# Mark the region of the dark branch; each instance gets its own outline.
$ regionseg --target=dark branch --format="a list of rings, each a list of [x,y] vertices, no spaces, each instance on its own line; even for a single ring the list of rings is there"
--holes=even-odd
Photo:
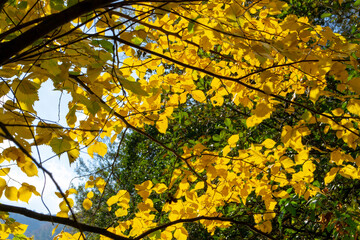
[[[42,221],[52,222],[62,224],[76,228],[81,227],[83,231],[101,234],[101,235],[117,240],[127,240],[130,238],[123,237],[110,232],[105,229],[88,225],[81,223],[75,221],[71,219],[58,217],[39,213],[29,210],[25,208],[19,207],[3,204],[0,203],[0,211],[10,212],[19,214],[35,219]]]
[[[179,223],[183,223],[194,222],[201,220],[212,220],[216,221],[229,222],[240,225],[243,225],[247,227],[253,231],[269,239],[274,240],[276,239],[273,237],[257,229],[253,226],[248,223],[249,222],[238,221],[232,218],[220,217],[198,216],[200,217],[198,217],[185,219],[181,219],[170,222],[159,226],[154,228],[147,231],[135,238],[134,239],[134,240],[138,240],[143,238],[152,233],[157,231]]]
[[[80,2],[69,8],[61,12],[51,15],[39,24],[15,38],[7,42],[0,44],[0,65],[3,65],[15,55],[24,49],[29,46],[37,40],[61,26],[84,14],[85,14],[95,9],[103,7],[115,1],[116,0],[84,0],[86,1]],[[130,3],[124,2],[125,5]]]

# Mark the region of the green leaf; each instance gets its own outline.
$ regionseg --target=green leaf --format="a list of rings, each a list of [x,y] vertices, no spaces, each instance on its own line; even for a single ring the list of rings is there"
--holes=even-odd
[[[89,112],[93,115],[95,116],[96,114],[100,109],[100,105],[95,101],[87,101],[86,103],[86,107]]]
[[[201,15],[198,15],[195,19],[191,19],[194,21],[190,21],[188,25],[188,31],[189,33],[193,33],[195,29],[194,30],[195,26],[196,21],[195,23],[195,21],[201,17]]]
[[[230,127],[232,124],[230,119],[228,118],[226,118],[224,122],[226,126]]]
[[[144,96],[148,96],[149,94],[141,88],[141,84],[139,82],[131,81],[123,77],[119,77],[121,84],[126,90],[129,90],[134,93],[138,95]],[[133,77],[129,77],[130,80]]]
[[[51,140],[50,145],[53,151],[59,156],[63,153],[70,150],[71,148],[71,143],[67,140],[63,138],[56,138]]]
[[[216,134],[212,136],[212,139],[215,141],[221,141],[221,139],[219,135]]]
[[[149,233],[149,237],[151,240],[156,239],[160,239],[161,237],[161,231],[159,230],[154,232],[150,234]]]
[[[85,105],[87,109],[92,115],[96,115],[96,114],[100,109],[100,105],[95,101],[93,101],[81,95],[76,96],[78,97],[79,102]]]
[[[60,0],[50,0],[50,5],[52,9],[59,11],[63,10],[65,8],[64,3],[64,1]]]
[[[23,1],[19,3],[18,6],[19,9],[25,9],[27,7],[28,3],[25,1]]]
[[[131,42],[137,45],[140,45],[144,40],[142,38],[138,37],[135,37],[131,39]]]
[[[113,53],[113,44],[110,42],[106,40],[92,40],[91,44],[96,47],[102,46],[105,50],[111,53]]]
[[[360,33],[358,33],[353,36],[356,38],[360,38]]]
[[[78,3],[80,1],[76,0],[68,0],[67,3],[67,7],[70,7]]]
[[[107,51],[111,53],[113,53],[113,44],[110,42],[106,40],[100,40],[99,42],[102,47]]]
[[[52,59],[44,61],[43,61],[40,66],[43,68],[44,68],[51,74],[55,76],[61,73],[61,70],[58,64],[58,63],[57,59]]]
[[[29,239],[23,234],[18,234],[14,236],[13,240],[24,240]]]
[[[195,22],[191,21],[190,23],[189,21],[188,27],[188,31],[189,33],[193,33],[194,31]]]
[[[141,25],[139,25],[135,27],[135,30],[144,30],[145,28],[145,26]]]
[[[320,182],[316,180],[316,181],[313,182],[313,185],[320,188],[321,186]]]
[[[289,202],[285,207],[286,210],[291,213],[292,216],[296,216],[296,210]]]
[[[329,17],[333,14],[329,13],[323,13],[321,16],[322,20],[323,19],[327,17]]]
[[[353,6],[356,7],[360,5],[360,0],[357,0],[354,4]]]
[[[17,90],[16,94],[17,100],[21,106],[22,109],[25,110],[30,111],[34,111],[33,106],[35,101],[39,100],[38,94],[38,90],[40,86],[39,84],[32,82],[28,80],[25,79],[21,81],[17,80],[14,80],[12,87]]]

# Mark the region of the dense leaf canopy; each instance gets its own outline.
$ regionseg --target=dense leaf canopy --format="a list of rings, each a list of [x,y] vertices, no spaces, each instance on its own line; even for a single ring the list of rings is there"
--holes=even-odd
[[[359,148],[360,83],[359,70],[360,48],[355,34],[350,40],[326,27],[312,24],[307,18],[290,15],[286,2],[262,0],[254,1],[238,0],[183,1],[53,0],[11,0],[0,2],[0,141],[2,150],[0,154],[0,197],[13,201],[28,202],[30,198],[42,195],[32,182],[20,182],[13,172],[22,171],[31,179],[41,172],[58,187],[56,194],[62,201],[55,217],[6,204],[0,204],[0,238],[5,239],[11,234],[23,238],[26,227],[10,218],[6,212],[15,212],[37,219],[64,224],[78,229],[75,233],[60,232],[56,239],[84,239],[92,233],[99,234],[101,239],[186,239],[192,231],[201,231],[206,236],[270,239],[297,238],[307,239],[358,238],[360,161]],[[70,163],[79,162],[80,150],[84,148],[90,157],[105,156],[108,151],[106,141],[114,147],[106,159],[107,174],[91,173],[81,191],[87,194],[79,208],[93,212],[93,220],[84,220],[74,207],[75,189],[61,189],[51,172],[45,168],[40,145],[48,145],[57,156],[65,155]],[[48,100],[39,98],[39,90],[50,78],[53,89],[69,96],[68,111],[62,124],[40,117],[34,109],[34,102]],[[96,216],[109,218],[96,221]],[[348,2],[338,1],[338,7]],[[118,189],[110,186],[117,182]],[[117,162],[122,155],[123,163]]]

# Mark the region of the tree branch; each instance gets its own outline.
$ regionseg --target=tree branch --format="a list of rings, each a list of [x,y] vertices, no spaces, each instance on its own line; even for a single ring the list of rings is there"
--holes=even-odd
[[[201,220],[211,220],[218,221],[229,222],[240,225],[243,225],[247,227],[251,230],[269,239],[274,240],[276,239],[273,237],[257,229],[253,226],[248,223],[249,222],[239,221],[235,220],[235,219],[223,217],[216,217],[204,216],[200,216],[198,217],[185,219],[181,219],[177,220],[167,223],[164,224],[154,228],[147,231],[135,238],[133,239],[135,240],[139,240],[145,237],[150,234],[159,230],[164,229],[170,226],[175,225],[179,223],[195,222]]]
[[[37,40],[65,24],[70,22],[75,19],[87,13],[99,8],[106,7],[112,4],[118,7],[135,4],[141,2],[145,2],[140,0],[127,1],[109,0],[85,0],[74,5],[58,13],[53,14],[48,16],[40,23],[29,30],[23,33],[17,37],[9,41],[0,44],[0,66],[5,64],[15,55],[19,53],[24,49],[29,46]],[[163,0],[153,0],[150,2],[183,2],[177,0],[173,1]],[[189,0],[185,2],[199,2],[199,0]]]
[[[61,26],[71,21],[76,18],[93,10],[107,5],[110,3],[115,2],[115,0],[85,0],[74,5],[61,12],[51,15],[45,19],[40,23],[17,37],[7,42],[0,44],[0,65],[3,65],[15,55],[33,43],[37,40]],[[127,5],[132,3],[124,1],[123,3]]]
[[[25,208],[8,205],[0,203],[0,211],[10,212],[20,214],[30,218],[35,219],[42,221],[52,222],[62,224],[76,228],[81,227],[83,231],[101,234],[101,235],[117,240],[127,240],[130,238],[120,236],[110,232],[105,229],[88,225],[81,223],[75,221],[71,219],[48,215],[43,214],[32,211]]]

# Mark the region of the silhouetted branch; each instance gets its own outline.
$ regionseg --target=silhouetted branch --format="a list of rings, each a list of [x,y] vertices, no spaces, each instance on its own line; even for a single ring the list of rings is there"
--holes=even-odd
[[[81,223],[75,221],[71,219],[58,217],[39,213],[29,210],[25,208],[8,205],[4,204],[0,204],[0,211],[10,212],[20,214],[33,219],[37,219],[37,220],[50,222],[62,224],[76,228],[81,227],[83,231],[101,234],[102,235],[117,240],[127,240],[130,238],[120,236],[110,232],[105,229],[88,225]]]

